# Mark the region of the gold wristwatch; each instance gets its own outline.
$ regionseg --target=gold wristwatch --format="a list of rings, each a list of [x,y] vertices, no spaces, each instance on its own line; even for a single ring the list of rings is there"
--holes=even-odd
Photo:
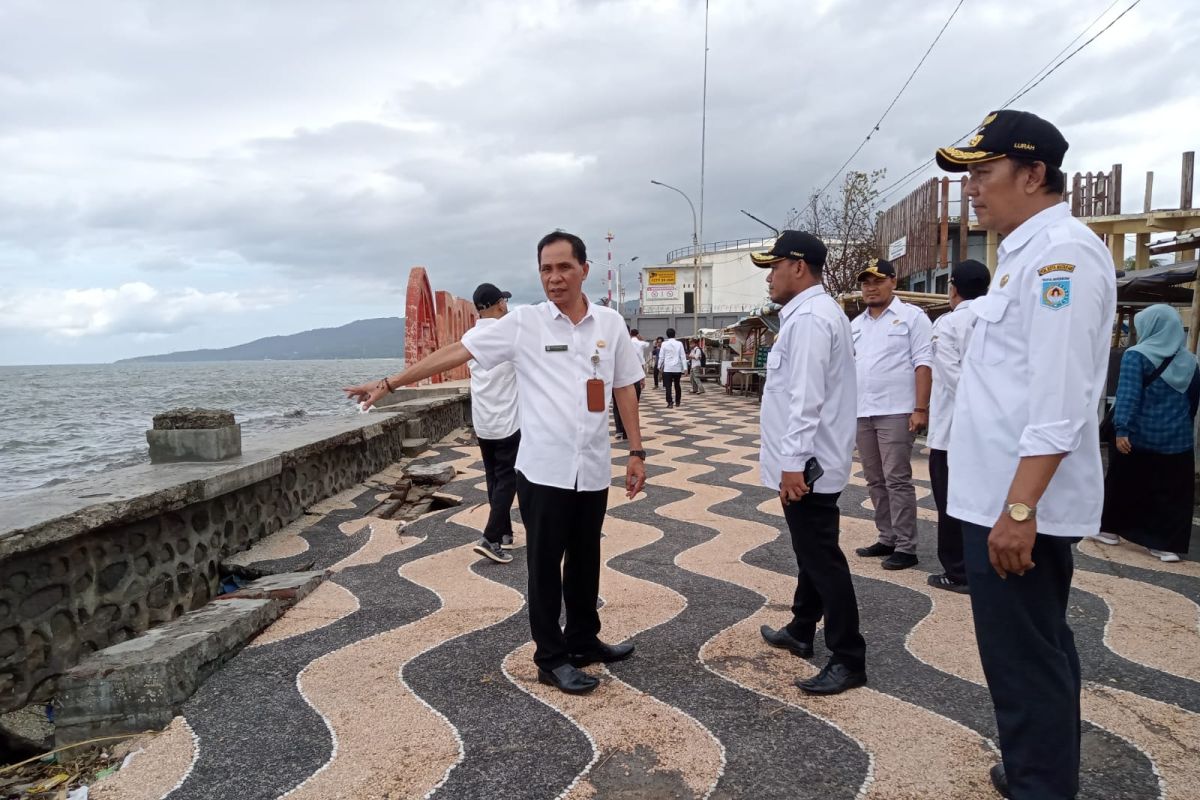
[[[1017,522],[1024,522],[1034,518],[1036,515],[1036,507],[1032,507],[1024,503],[1019,502],[1006,505],[1007,512],[1011,519]]]

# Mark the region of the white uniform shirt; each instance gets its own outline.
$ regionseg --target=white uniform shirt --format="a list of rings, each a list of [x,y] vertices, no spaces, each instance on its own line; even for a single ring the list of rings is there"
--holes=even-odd
[[[472,422],[478,438],[492,440],[504,439],[514,434],[520,427],[519,423],[515,366],[510,362],[505,362],[490,370],[484,369],[473,359],[468,362],[470,374]],[[486,327],[498,321],[493,318],[479,318],[475,324],[476,328]]]
[[[683,344],[676,339],[666,339],[660,348],[658,363],[660,371],[666,373],[681,373],[686,371],[686,354]]]
[[[1104,495],[1098,431],[1098,404],[1104,389],[1116,302],[1115,273],[1110,254],[1098,238],[1060,203],[1028,219],[1001,242],[996,276],[988,294],[975,300],[970,310],[978,317],[959,381],[949,452],[950,473],[948,511],[956,518],[991,528],[1003,513],[1010,484],[1021,457],[1066,453],[1036,509],[1038,533],[1070,537],[1091,536],[1098,533]]]
[[[631,337],[631,341],[635,349],[638,358],[643,364],[648,360],[651,346],[649,342]]]
[[[840,493],[848,483],[856,432],[856,377],[850,323],[841,307],[819,286],[814,286],[793,298],[779,311],[780,331],[768,356],[761,412],[760,472],[762,485],[779,491],[782,471],[802,472],[808,459],[815,455],[825,474],[813,483],[815,493]]]
[[[973,301],[963,299],[954,310],[941,316],[933,323],[932,342],[933,363],[929,429],[927,435],[927,444],[930,449],[948,450],[956,392],[962,368],[962,364],[970,339],[975,318],[969,307]]]
[[[916,386],[915,369],[921,366],[932,367],[932,352],[931,345],[932,325],[927,315],[919,308],[895,298],[877,319],[872,318],[869,309],[856,317],[851,324],[854,345],[859,393],[857,408],[857,417],[903,414],[911,414],[916,406]]]
[[[619,312],[589,303],[586,315],[575,325],[551,302],[517,308],[491,326],[471,328],[461,341],[480,366],[490,370],[509,360],[515,364],[522,435],[515,468],[531,483],[586,492],[606,489],[612,482],[607,407],[595,413],[587,409],[586,381],[596,376],[605,382],[605,394],[644,379],[644,372]],[[598,354],[599,364],[593,367],[592,356]]]

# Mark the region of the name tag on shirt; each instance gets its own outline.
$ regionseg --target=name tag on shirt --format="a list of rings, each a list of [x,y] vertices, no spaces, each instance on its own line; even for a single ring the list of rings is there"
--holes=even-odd
[[[545,345],[545,352],[568,352],[568,345],[562,344],[560,345]]]

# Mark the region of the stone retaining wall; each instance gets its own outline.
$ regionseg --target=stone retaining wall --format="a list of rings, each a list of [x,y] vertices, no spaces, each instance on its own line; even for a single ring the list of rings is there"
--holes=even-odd
[[[218,591],[220,561],[299,518],[306,507],[359,483],[401,458],[405,440],[420,437],[435,441],[470,421],[469,399],[464,395],[413,400],[389,407],[389,413],[314,422],[250,440],[242,457],[215,464],[144,465],[29,493],[0,502],[0,713],[52,697],[56,677],[77,663],[82,655],[126,640],[207,603]]]

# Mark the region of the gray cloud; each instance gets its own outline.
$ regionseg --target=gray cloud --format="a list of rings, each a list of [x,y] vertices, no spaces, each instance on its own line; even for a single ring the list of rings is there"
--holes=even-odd
[[[466,294],[483,278],[505,284],[524,301],[538,299],[533,246],[543,233],[559,226],[582,234],[602,270],[606,230],[615,232],[615,259],[652,263],[691,239],[691,217],[681,197],[649,184],[651,177],[680,186],[698,202],[700,80],[703,6],[700,2],[363,3],[347,9],[316,2],[273,4],[127,2],[111,4],[7,4],[0,12],[0,284],[33,290],[54,274],[58,288],[118,287],[150,272],[162,290],[252,290],[270,282],[306,290],[334,285],[348,297],[401,295],[410,265],[428,265],[438,287]],[[784,0],[712,5],[704,235],[707,240],[760,235],[763,230],[737,212],[744,207],[778,224],[836,169],[875,121],[954,5],[859,0],[812,3],[801,13]],[[1145,154],[1172,159],[1181,119],[1150,121],[1173,98],[1194,96],[1200,66],[1186,45],[1200,38],[1200,22],[1178,7],[1136,10],[1021,102],[1023,106],[1060,122],[1072,143],[1070,168],[1107,169],[1115,147],[1132,171],[1157,168],[1138,161]],[[1049,0],[1031,7],[977,0],[966,4],[909,89],[851,168],[887,167],[895,179],[997,107],[1099,11],[1067,0]]]

